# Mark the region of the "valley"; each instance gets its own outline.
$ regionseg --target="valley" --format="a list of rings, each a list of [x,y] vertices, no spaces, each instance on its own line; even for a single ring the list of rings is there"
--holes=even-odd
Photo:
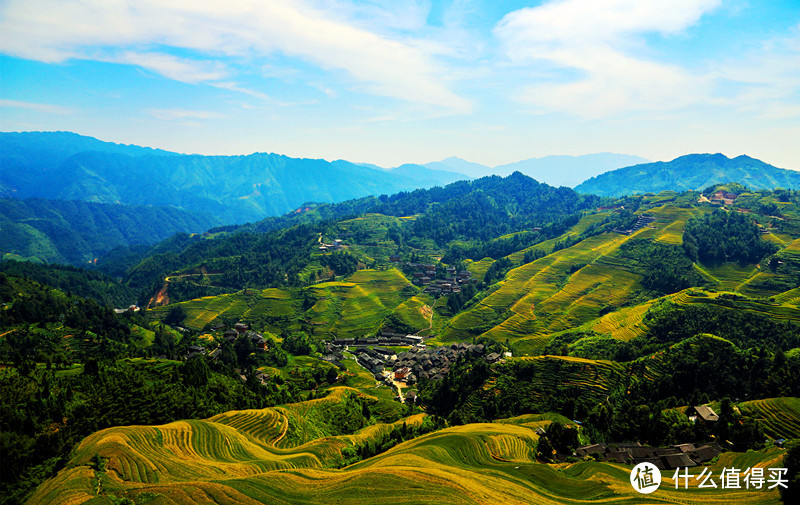
[[[438,500],[444,503],[574,503],[637,502],[638,494],[627,483],[630,466],[576,450],[599,442],[615,451],[618,443],[634,441],[648,447],[711,447],[716,456],[691,465],[691,476],[736,465],[779,468],[792,440],[799,439],[800,345],[800,193],[750,189],[735,183],[692,191],[603,198],[550,187],[517,173],[384,197],[310,206],[302,212],[245,225],[218,227],[203,234],[174,236],[148,250],[99,259],[117,278],[73,268],[5,262],[0,270],[2,379],[9,434],[4,450],[23,442],[12,463],[24,473],[4,476],[10,504],[24,496],[27,503],[275,503],[347,503]],[[676,489],[669,463],[654,502],[779,503],[779,490]],[[690,420],[690,409],[705,404],[716,414],[714,425]],[[719,193],[733,194],[729,202],[712,200]]]

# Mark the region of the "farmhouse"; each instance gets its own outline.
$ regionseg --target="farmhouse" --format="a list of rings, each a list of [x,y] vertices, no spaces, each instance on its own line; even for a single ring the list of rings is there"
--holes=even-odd
[[[704,405],[699,406],[689,407],[686,412],[686,414],[692,422],[697,422],[698,419],[705,423],[713,423],[718,421],[719,417],[714,411],[711,407]]]

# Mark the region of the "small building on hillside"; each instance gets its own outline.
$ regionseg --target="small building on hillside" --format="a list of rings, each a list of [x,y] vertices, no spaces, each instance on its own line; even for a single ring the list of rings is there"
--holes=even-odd
[[[706,405],[697,406],[689,407],[686,412],[687,417],[689,417],[690,421],[695,422],[699,419],[706,423],[714,423],[718,421],[719,417],[711,407]]]

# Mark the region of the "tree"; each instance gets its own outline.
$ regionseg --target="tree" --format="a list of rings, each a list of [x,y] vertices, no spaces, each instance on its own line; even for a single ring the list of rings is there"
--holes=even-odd
[[[800,503],[800,442],[796,442],[790,447],[783,460],[783,467],[787,469],[787,477],[788,481],[787,488],[781,488],[781,499],[786,505]]]
[[[538,458],[548,462],[551,461],[554,452],[553,448],[548,439],[544,437],[540,437],[538,442],[537,453]]]
[[[179,304],[172,307],[165,318],[164,323],[171,325],[177,325],[182,324],[186,317],[185,308]]]

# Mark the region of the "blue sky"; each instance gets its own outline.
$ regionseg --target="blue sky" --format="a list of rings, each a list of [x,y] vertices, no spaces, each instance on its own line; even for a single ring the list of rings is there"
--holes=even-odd
[[[456,156],[492,166],[545,155],[620,152],[663,161],[691,152],[721,152],[730,156],[748,154],[779,166],[800,170],[800,0],[557,0],[545,1],[307,0],[285,1],[251,0],[0,0],[0,131],[68,130],[106,140],[201,154],[247,154],[258,151],[395,166],[406,162],[421,163]]]

